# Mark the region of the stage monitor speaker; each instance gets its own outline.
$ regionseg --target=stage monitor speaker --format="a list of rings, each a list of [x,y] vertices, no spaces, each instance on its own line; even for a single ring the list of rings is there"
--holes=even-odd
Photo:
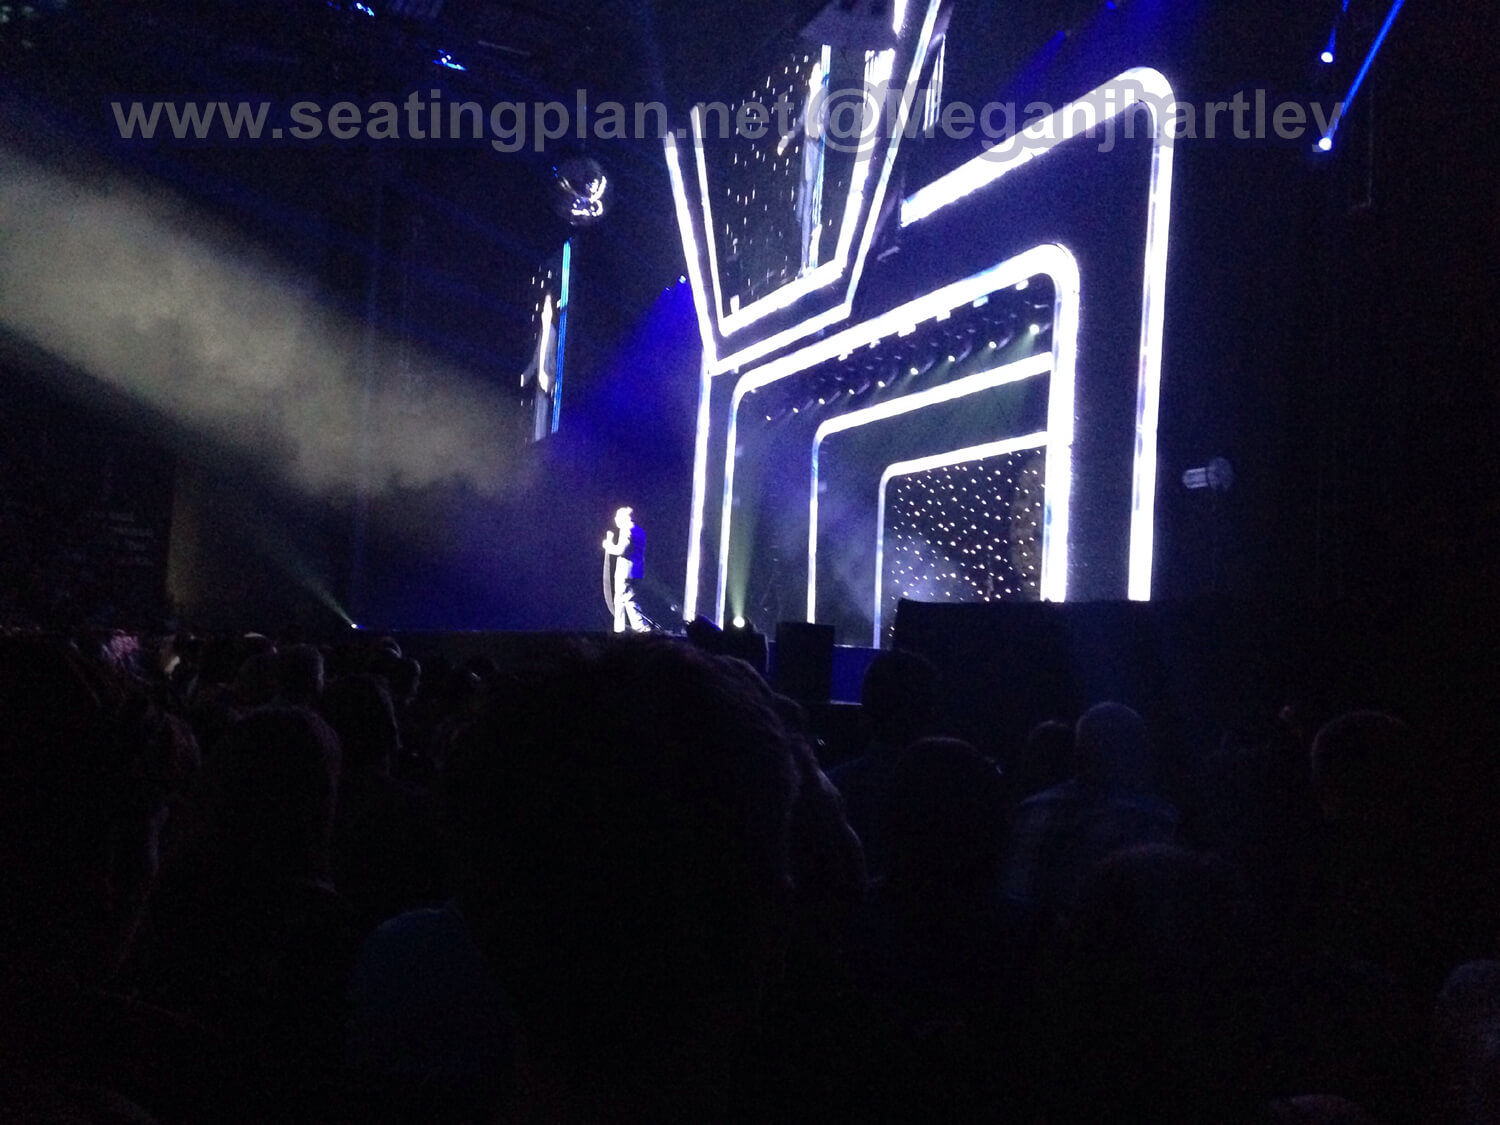
[[[832,693],[833,671],[834,629],[831,625],[810,624],[805,622],[781,622],[777,624],[775,663],[775,688],[781,693],[804,703],[824,702],[830,699]]]

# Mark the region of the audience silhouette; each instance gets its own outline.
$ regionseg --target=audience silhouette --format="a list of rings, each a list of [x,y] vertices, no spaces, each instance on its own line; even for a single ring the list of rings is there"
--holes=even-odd
[[[551,640],[505,659],[453,649],[410,657],[392,637],[323,646],[265,636],[140,638],[120,633],[74,639],[0,634],[0,1119],[92,1122],[879,1121],[1464,1123],[1500,1121],[1500,983],[1489,900],[1470,895],[1476,843],[1449,821],[1427,728],[1375,710],[1309,717],[1276,705],[1170,768],[1160,729],[1132,708],[1108,699],[994,750],[934,734],[950,720],[935,665],[911,652],[880,653],[864,680],[865,753],[824,774],[815,711],[773,693],[751,664],[662,637]]]

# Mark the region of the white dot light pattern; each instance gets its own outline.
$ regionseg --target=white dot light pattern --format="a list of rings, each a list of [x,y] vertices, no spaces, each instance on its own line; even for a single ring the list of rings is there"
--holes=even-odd
[[[1041,537],[1044,451],[1029,449],[892,478],[887,495],[882,579],[884,642],[890,644],[898,598],[929,602],[1034,601],[1040,598]]]
[[[532,274],[529,289],[533,305],[531,320],[534,333],[540,331],[542,305],[546,296],[551,294],[556,303],[558,285],[552,269],[543,268]]]
[[[802,264],[800,223],[797,212],[799,188],[806,170],[806,128],[799,122],[809,100],[810,83],[818,69],[819,56],[801,51],[774,67],[748,100],[774,111],[761,128],[731,129],[729,137],[720,139],[723,127],[717,114],[706,122],[714,180],[723,185],[714,204],[714,214],[723,216],[715,233],[723,260],[725,297],[751,303],[796,277]],[[847,170],[837,164],[828,170],[838,182],[824,184],[824,198],[840,198],[846,188]],[[786,105],[785,124],[794,130],[792,139],[783,144],[776,106]],[[819,215],[824,237],[828,237],[838,209]],[[729,120],[735,121],[743,106],[737,101],[729,106]]]

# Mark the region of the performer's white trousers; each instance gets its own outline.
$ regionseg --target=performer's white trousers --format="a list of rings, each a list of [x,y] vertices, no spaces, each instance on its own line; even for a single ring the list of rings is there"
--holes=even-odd
[[[634,632],[645,632],[650,631],[635,602],[634,580],[626,576],[626,572],[623,567],[616,575],[614,590],[614,616],[613,631],[620,634],[628,630]]]

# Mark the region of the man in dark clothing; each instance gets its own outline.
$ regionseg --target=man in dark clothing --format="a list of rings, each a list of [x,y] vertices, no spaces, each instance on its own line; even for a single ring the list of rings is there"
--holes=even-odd
[[[937,671],[930,661],[918,654],[898,649],[880,653],[870,664],[862,684],[861,703],[862,719],[870,738],[862,755],[833,769],[829,776],[844,799],[846,816],[862,842],[870,877],[884,876],[886,853],[883,825],[886,803],[899,752],[913,741],[932,732],[937,706]]]
[[[643,576],[646,539],[644,530],[633,521],[633,510],[629,507],[620,507],[615,514],[616,532],[607,534],[603,542],[604,552],[615,557],[613,580],[614,632],[623,633],[628,627],[630,631],[640,633],[648,632],[649,628],[637,605],[635,597],[635,583]]]
[[[1066,913],[1073,905],[1082,880],[1098,862],[1120,849],[1136,845],[1173,843],[1176,833],[1178,811],[1153,791],[1154,759],[1144,723],[1136,712],[1118,703],[1105,702],[1088,709],[1074,728],[1074,779],[1028,798],[1019,805],[1011,826],[1011,841],[1001,888],[1009,897],[1032,904],[1044,919]]]

